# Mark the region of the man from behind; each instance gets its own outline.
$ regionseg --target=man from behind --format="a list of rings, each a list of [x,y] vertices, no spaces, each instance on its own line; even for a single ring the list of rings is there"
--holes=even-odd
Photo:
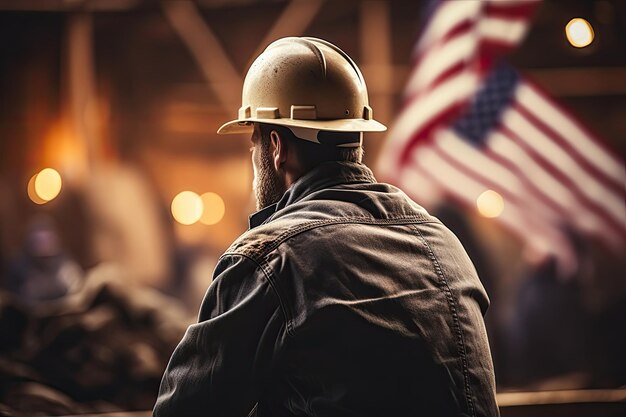
[[[483,318],[489,301],[473,266],[458,240],[449,230],[396,187],[376,182],[372,173],[362,162],[362,132],[384,131],[386,127],[374,120],[362,74],[350,57],[333,44],[316,38],[283,38],[271,44],[252,64],[245,79],[239,118],[223,125],[217,133],[251,133],[255,193],[258,211],[250,217],[250,227],[221,257],[200,310],[198,323],[190,326],[165,369],[154,416],[365,416],[498,416],[493,369]]]

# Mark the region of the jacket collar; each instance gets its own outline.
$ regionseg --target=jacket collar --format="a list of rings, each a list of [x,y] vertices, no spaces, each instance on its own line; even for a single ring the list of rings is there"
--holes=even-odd
[[[362,164],[347,162],[328,162],[319,165],[308,172],[301,177],[289,188],[278,202],[262,209],[249,216],[249,228],[252,229],[270,220],[273,215],[282,209],[303,199],[314,192],[330,187],[341,184],[374,183],[376,181],[370,169]]]

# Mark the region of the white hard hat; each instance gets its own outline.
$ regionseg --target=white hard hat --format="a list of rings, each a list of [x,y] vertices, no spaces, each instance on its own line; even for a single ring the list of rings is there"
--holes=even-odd
[[[324,40],[308,37],[286,37],[278,40],[269,45],[265,50],[252,64],[245,78],[242,95],[242,103],[237,119],[226,123],[218,129],[217,134],[252,132],[252,122],[281,125],[292,129],[298,137],[316,142],[315,137],[318,131],[355,132],[378,132],[387,130],[385,126],[373,119],[373,112],[369,105],[366,85],[360,70],[348,55],[336,46]]]

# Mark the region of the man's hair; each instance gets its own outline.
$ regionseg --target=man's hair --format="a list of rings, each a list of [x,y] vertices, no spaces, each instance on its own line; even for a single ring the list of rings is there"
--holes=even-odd
[[[278,132],[281,138],[288,141],[288,146],[293,148],[300,164],[307,170],[325,162],[335,161],[361,163],[363,155],[363,147],[360,145],[356,147],[338,147],[332,144],[334,138],[340,143],[345,141],[346,138],[358,141],[360,133],[348,132],[325,132],[325,138],[329,143],[320,144],[297,138],[289,128],[282,126],[262,123],[260,124],[261,140],[261,146],[269,146],[270,140],[270,133],[274,130]]]

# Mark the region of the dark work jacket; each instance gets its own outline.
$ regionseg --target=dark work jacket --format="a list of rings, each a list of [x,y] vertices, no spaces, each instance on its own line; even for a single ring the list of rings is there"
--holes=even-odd
[[[163,377],[154,413],[157,417],[225,416],[232,417],[260,416],[497,416],[493,369],[483,317],[489,301],[472,264],[455,235],[396,187],[376,182],[369,169],[361,164],[331,162],[320,165],[295,182],[278,203],[251,216],[251,226],[221,257],[200,310],[198,323],[190,326],[174,352]]]

